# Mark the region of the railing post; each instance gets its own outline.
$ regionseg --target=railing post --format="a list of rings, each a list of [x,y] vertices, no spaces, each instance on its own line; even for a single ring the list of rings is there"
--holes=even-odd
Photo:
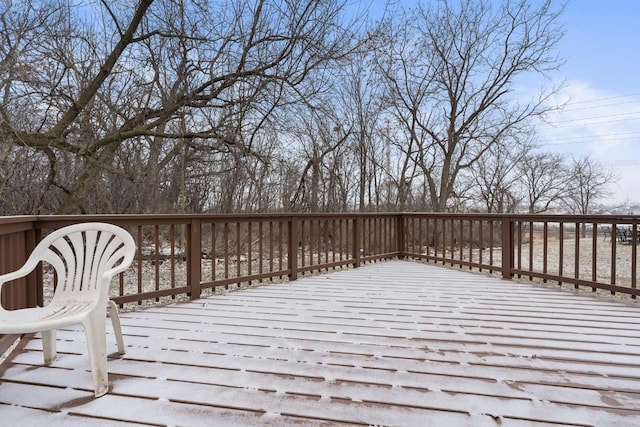
[[[353,247],[354,263],[354,267],[356,268],[360,267],[361,263],[361,222],[360,217],[356,216],[353,221]]]
[[[397,223],[397,239],[396,239],[398,256],[401,260],[406,257],[405,250],[406,234],[404,216],[405,215],[401,214],[396,217]]]
[[[187,263],[188,279],[189,285],[191,289],[190,296],[191,299],[199,299],[201,294],[201,258],[202,254],[201,241],[201,223],[200,219],[192,218],[188,226],[188,236],[189,240],[188,245]]]
[[[298,275],[298,221],[296,217],[292,216],[288,222],[288,269],[290,270],[288,276],[290,281],[296,280]]]
[[[511,279],[513,275],[512,271],[514,263],[514,227],[510,217],[504,216],[502,219],[501,238],[502,242],[502,275],[504,279]]]

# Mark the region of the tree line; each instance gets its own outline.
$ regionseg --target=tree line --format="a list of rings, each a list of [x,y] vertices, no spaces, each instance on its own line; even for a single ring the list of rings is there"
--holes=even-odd
[[[301,2],[297,0],[157,0],[84,2],[27,0],[0,5],[0,214],[263,212],[276,211],[388,211],[409,210],[514,212],[542,212],[559,207],[575,213],[589,213],[617,177],[589,157],[570,159],[541,150],[536,143],[536,128],[547,113],[559,108],[551,101],[560,88],[548,77],[563,64],[555,49],[564,32],[558,22],[563,6],[554,2],[451,0],[420,2],[409,8],[389,7],[373,22],[366,5],[340,0]],[[547,82],[530,96],[516,89],[531,76]]]

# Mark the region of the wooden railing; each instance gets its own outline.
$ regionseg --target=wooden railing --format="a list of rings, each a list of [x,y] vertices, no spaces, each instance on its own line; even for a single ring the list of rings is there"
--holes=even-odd
[[[510,215],[415,213],[402,214],[405,241],[400,250],[402,256],[492,273],[496,272],[506,279],[514,277],[536,279],[561,285],[572,284],[577,289],[583,287],[589,288],[593,291],[602,290],[627,294],[634,298],[640,293],[637,287],[637,276],[639,232],[639,216]],[[628,237],[621,240],[621,234]]]
[[[20,267],[39,239],[54,229],[77,222],[98,221],[110,222],[125,228],[135,237],[138,252],[132,267],[112,284],[111,298],[123,307],[130,308],[150,302],[195,298],[233,288],[284,280],[295,280],[301,275],[345,267],[357,267],[364,263],[394,258],[407,258],[500,275],[505,278],[523,277],[552,283],[627,294],[635,298],[640,292],[637,288],[637,238],[616,242],[616,230],[626,230],[630,236],[638,236],[639,216],[498,215],[431,213],[345,213],[337,214],[192,215],[40,216],[0,218],[0,274]],[[45,266],[34,274],[5,288],[0,296],[3,307],[10,309],[45,304],[51,294],[52,271]]]
[[[53,230],[72,223],[95,221],[109,222],[124,227],[133,235],[137,245],[137,253],[132,266],[113,283],[110,292],[111,298],[122,306],[141,305],[146,301],[153,302],[186,298],[197,299],[203,294],[270,281],[294,280],[301,275],[380,260],[399,257],[397,232],[400,216],[396,214],[333,214],[329,215],[309,214],[270,214],[266,215],[139,215],[52,216],[4,218],[6,226],[0,225],[1,273],[12,271],[21,265],[41,237]],[[2,293],[2,303],[5,308],[12,309],[45,304],[51,296],[53,275],[48,266],[44,266],[25,283],[16,283]]]

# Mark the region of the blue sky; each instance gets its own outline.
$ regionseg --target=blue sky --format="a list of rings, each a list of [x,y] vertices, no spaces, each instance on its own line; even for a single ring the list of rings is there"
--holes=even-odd
[[[640,202],[640,1],[632,0],[572,0],[567,3],[566,11],[560,20],[567,31],[559,47],[559,53],[567,61],[555,78],[559,80],[566,79],[567,86],[558,96],[559,100],[568,102],[565,110],[549,117],[555,127],[541,126],[540,139],[545,148],[575,156],[590,155],[605,166],[614,170],[621,179],[613,187],[612,202],[620,203],[627,199],[633,202]]]

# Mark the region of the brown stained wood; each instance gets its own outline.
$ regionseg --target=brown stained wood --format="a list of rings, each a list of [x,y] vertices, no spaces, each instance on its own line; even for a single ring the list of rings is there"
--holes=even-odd
[[[455,247],[454,226],[454,221],[452,218],[450,221],[450,252],[451,264],[449,265],[453,266],[454,264],[455,252]],[[481,264],[482,260],[480,260]]]
[[[637,247],[640,242],[636,242],[636,243],[632,245],[631,268],[631,287],[636,290],[637,284]],[[638,236],[638,224],[634,221],[632,228],[632,236]],[[634,294],[633,298],[635,299],[636,297]]]
[[[575,222],[575,237],[574,260],[574,276],[576,279],[580,279],[580,224]],[[577,290],[579,286],[576,283],[575,287]]]
[[[484,223],[483,221],[479,221],[479,241],[478,254],[479,254],[478,258],[478,262],[481,266],[483,264],[483,260],[484,240],[483,231],[484,227]],[[478,270],[482,271],[482,267]]]
[[[324,271],[337,261],[350,260],[357,268],[361,263],[388,259],[391,253],[399,257],[407,256],[480,270],[500,268],[509,279],[509,268],[516,267],[519,276],[544,278],[557,277],[559,283],[571,283],[596,289],[608,289],[614,293],[626,293],[635,297],[637,284],[637,248],[633,244],[625,256],[632,259],[623,263],[618,258],[619,247],[611,241],[611,258],[595,254],[597,248],[606,244],[597,242],[597,226],[610,223],[615,227],[629,227],[637,232],[638,216],[591,215],[585,216],[428,213],[366,213],[322,214],[187,215],[103,215],[0,218],[0,232],[10,233],[0,236],[0,247],[4,249],[0,270],[7,271],[20,266],[29,250],[40,238],[54,228],[80,221],[104,221],[127,227],[134,233],[138,247],[137,261],[131,275],[119,278],[114,290],[114,297],[128,293],[127,301],[133,301],[131,293],[141,294],[138,303],[147,298],[149,289],[161,290],[166,284],[160,279],[162,262],[169,260],[171,278],[167,280],[171,288],[191,287],[190,296],[196,297],[203,273],[204,264],[198,255],[212,258],[209,280],[236,278],[236,283],[246,283],[255,273],[264,274],[268,263],[270,271],[286,271],[285,262],[301,261],[308,272]],[[30,305],[43,302],[43,273],[39,270],[24,283],[9,284],[3,291],[2,304]],[[592,226],[591,243],[591,273],[579,278],[579,254],[590,249],[580,247],[579,230],[583,223]],[[514,234],[502,246],[502,265],[494,268],[493,251],[498,250],[500,243],[492,244],[494,223],[499,220],[509,226],[503,230]],[[570,271],[564,272],[564,222],[575,226],[576,250],[569,261]],[[306,235],[290,248],[288,231],[291,220],[301,224],[296,230]],[[560,225],[560,255],[551,260],[555,232],[548,228]],[[597,284],[597,264],[610,264],[611,275]],[[541,260],[533,253],[533,241],[543,233]],[[269,222],[269,243],[262,240],[268,237],[260,231],[265,220]],[[220,256],[225,272],[215,270],[213,259]],[[186,278],[176,271],[183,260],[187,261]],[[490,241],[488,258],[484,253],[485,239]],[[528,264],[521,259],[529,245]],[[172,245],[170,255],[161,252],[168,244]],[[182,250],[186,242],[186,253],[175,248],[176,238]],[[460,227],[460,242],[456,242],[456,226]],[[243,268],[245,257],[253,262]],[[542,261],[541,266],[535,266],[534,261]],[[624,274],[621,280],[617,277],[621,270]],[[469,260],[461,261],[466,257],[467,248]],[[260,235],[254,243],[256,231]],[[171,235],[168,243],[166,233]]]
[[[260,274],[264,273],[264,268],[263,264],[264,258],[264,239],[263,222],[261,221],[258,223],[259,227],[258,231],[259,235],[259,266],[258,266]]]
[[[531,222],[528,223],[529,227],[529,262],[528,269],[531,273],[533,270],[533,245],[534,237],[533,232],[534,222],[529,221]],[[532,276],[528,276],[531,278],[532,280]]]
[[[235,234],[236,246],[236,278],[241,277],[241,256],[242,252],[241,248],[242,244],[241,223],[236,221],[236,230]]]
[[[494,266],[494,221],[490,219],[489,224],[489,264],[490,266]],[[489,268],[489,273],[493,273],[493,269]]]
[[[329,236],[328,231],[329,227],[329,223],[326,219],[323,223],[324,223],[324,238],[325,258],[325,263],[329,263]]]
[[[522,240],[523,234],[522,225],[522,221],[518,221],[517,224],[518,233],[517,234],[518,248],[517,265],[517,269],[522,270]],[[505,257],[504,252],[504,248],[507,247],[504,243],[505,241],[505,231],[509,232],[506,224],[507,221],[503,220],[502,231],[502,236],[503,245],[502,243],[503,253],[503,261]],[[520,278],[522,274],[518,274],[518,278]]]
[[[224,277],[225,279],[229,278],[229,261],[230,257],[229,250],[229,224],[225,222],[224,225],[223,233],[224,245],[224,269],[225,273]]]
[[[464,243],[464,223],[462,219],[460,219],[459,222],[459,261],[463,261]],[[462,264],[459,264],[460,267],[462,267]]]
[[[252,233],[253,223],[248,223],[247,226],[247,254],[248,252],[247,260],[247,264],[248,276],[252,276],[252,266],[253,262],[252,251],[252,244],[253,240],[252,237]],[[249,285],[253,284],[252,283],[251,280],[248,281]]]
[[[564,253],[564,224],[562,221],[559,225],[559,265],[558,263],[559,276],[563,276]],[[562,284],[561,280],[557,283],[562,286]]]
[[[278,225],[278,262],[279,270],[282,271],[283,269],[283,246],[285,243],[283,235],[284,231],[283,232],[284,222],[279,220]],[[292,270],[291,264],[293,260],[288,260],[288,268]],[[296,224],[295,230],[296,235],[298,228]],[[290,236],[288,240],[293,240]],[[297,260],[295,260],[296,264],[297,266]],[[288,231],[294,231],[293,230]]]
[[[430,221],[427,217],[425,220],[426,224],[425,232],[426,250],[426,255],[430,255]],[[403,217],[401,220],[405,221],[404,220]]]
[[[305,267],[307,263],[306,264],[305,253],[306,242],[305,227],[305,221],[301,219],[300,223],[301,235],[301,249],[300,247],[301,253],[301,267]]]
[[[275,238],[273,228],[273,221],[269,221],[269,271],[272,272],[274,271],[274,242]]]
[[[170,253],[171,257],[170,264],[170,278],[171,288],[176,288],[175,273],[175,225],[171,223],[170,228]],[[211,257],[215,257],[215,253],[213,253]]]
[[[138,294],[142,294],[142,263],[143,259],[142,252],[143,240],[142,227],[141,225],[137,227],[137,241],[136,243],[138,251],[137,256],[137,282]],[[141,301],[138,301],[138,304],[141,305]]]
[[[336,244],[336,237],[337,235],[336,220],[332,218],[331,222],[332,226],[331,239],[332,262],[336,262],[336,253],[337,249]]]
[[[472,220],[470,221],[469,222],[469,234],[468,243],[469,241],[468,254],[469,262],[472,263],[473,261],[473,251],[472,253],[473,245],[473,220]],[[471,265],[468,266],[471,268]]]
[[[547,274],[548,264],[548,224],[546,221],[543,225],[543,274]],[[546,283],[546,280],[543,281]]]
[[[597,281],[597,227],[598,223],[592,223],[592,254],[591,258],[592,266],[592,281]],[[597,288],[592,288],[592,291],[595,292]]]
[[[160,262],[159,255],[160,251],[159,234],[159,225],[154,226],[154,246],[155,258],[154,263],[155,265],[154,278],[155,289],[157,292],[160,288]],[[157,298],[156,301],[160,301]]]

